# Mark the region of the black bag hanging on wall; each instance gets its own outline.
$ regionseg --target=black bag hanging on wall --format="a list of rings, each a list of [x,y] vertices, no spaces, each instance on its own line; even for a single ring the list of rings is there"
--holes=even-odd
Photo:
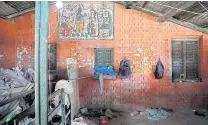
[[[123,78],[121,79],[126,78],[127,78],[131,77],[132,71],[131,73],[131,68],[129,60],[125,59],[123,59],[122,61],[121,59],[119,70],[119,74],[120,78]]]
[[[156,79],[162,79],[164,74],[164,67],[160,59],[159,59],[157,63],[155,72],[154,73]]]

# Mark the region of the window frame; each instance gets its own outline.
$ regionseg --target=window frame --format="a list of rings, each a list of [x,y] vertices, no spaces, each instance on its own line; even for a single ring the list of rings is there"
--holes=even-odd
[[[112,60],[111,65],[114,66],[114,48],[94,48],[94,52],[95,58],[94,56],[95,62],[94,66],[95,64],[95,66],[99,64],[96,64],[97,60],[96,62],[97,57],[96,53],[97,51],[95,50],[111,50],[112,52],[112,56],[111,54],[112,59],[110,60]],[[103,65],[104,65],[104,64],[103,63]]]
[[[170,40],[171,44],[171,81],[174,82],[202,82],[201,77],[201,57],[200,59],[201,51],[201,43],[200,38],[195,38],[191,39],[187,38],[178,39],[176,38],[177,39],[172,39]],[[198,42],[197,46],[198,44],[197,54],[198,52],[198,79],[192,80],[194,79],[187,79],[186,76],[187,71],[186,70],[187,63],[186,62],[186,44],[185,46],[185,50],[184,48],[184,44],[189,41],[196,41]],[[184,75],[184,79],[173,79],[173,42],[175,41],[182,41],[183,43],[182,42],[183,46],[183,53],[185,56],[183,58],[184,65],[183,66]]]

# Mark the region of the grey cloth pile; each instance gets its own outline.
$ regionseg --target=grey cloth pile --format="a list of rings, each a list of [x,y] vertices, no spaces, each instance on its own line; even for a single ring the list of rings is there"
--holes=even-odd
[[[169,117],[170,116],[172,115],[166,110],[160,107],[161,108],[149,108],[145,110],[149,113],[148,119],[155,120],[165,119]]]
[[[33,69],[29,68],[27,70],[16,68],[6,69],[2,69],[1,67],[0,72],[0,90],[5,89],[9,89],[14,88],[23,87],[27,84],[30,83],[34,83],[34,73]]]
[[[6,69],[0,68],[0,102],[6,99],[10,98],[19,94],[22,92],[25,92],[32,89],[34,86],[34,70],[30,68],[26,69],[21,69],[17,67],[16,68]],[[30,105],[27,99],[23,98],[14,101],[10,103],[0,107],[0,121],[4,121],[8,115],[15,111],[16,107],[20,107],[21,111],[22,111],[30,107]]]

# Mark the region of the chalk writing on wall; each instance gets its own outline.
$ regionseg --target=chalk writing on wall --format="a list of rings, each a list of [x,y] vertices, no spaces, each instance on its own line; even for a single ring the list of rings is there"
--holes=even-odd
[[[0,51],[0,61],[4,60],[4,59],[6,55],[5,53],[1,53]]]
[[[144,74],[148,74],[152,72],[152,66],[154,61],[157,57],[157,53],[158,54],[156,49],[152,46],[144,48],[142,47],[138,47],[137,51],[134,53],[133,64],[133,73]]]
[[[111,2],[98,2],[94,3],[88,2],[72,2],[68,3],[64,3],[64,8],[60,9],[59,18],[59,30],[58,34],[60,40],[81,39],[85,40],[86,39],[113,39],[114,35],[113,29],[114,11],[114,4]]]

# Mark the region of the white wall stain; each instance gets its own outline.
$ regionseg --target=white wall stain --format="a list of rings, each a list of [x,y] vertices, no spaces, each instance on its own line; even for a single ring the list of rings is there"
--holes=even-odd
[[[17,47],[17,65],[19,66],[23,66],[22,61],[23,63],[23,56],[24,54],[28,54],[27,48],[22,47],[18,48],[20,47]]]
[[[92,66],[92,62],[93,63],[91,58],[87,57],[84,59],[85,64],[91,66]]]
[[[150,46],[152,47],[150,48],[152,51],[156,50],[154,46]]]
[[[0,60],[3,61],[7,56],[5,52],[0,52]]]
[[[139,54],[143,54],[144,52],[140,46],[138,49]]]
[[[0,55],[0,60],[3,60],[4,56],[5,55]]]
[[[141,66],[146,66],[148,63],[148,57],[143,57],[141,62]]]
[[[140,56],[140,54],[134,54],[134,56]]]

